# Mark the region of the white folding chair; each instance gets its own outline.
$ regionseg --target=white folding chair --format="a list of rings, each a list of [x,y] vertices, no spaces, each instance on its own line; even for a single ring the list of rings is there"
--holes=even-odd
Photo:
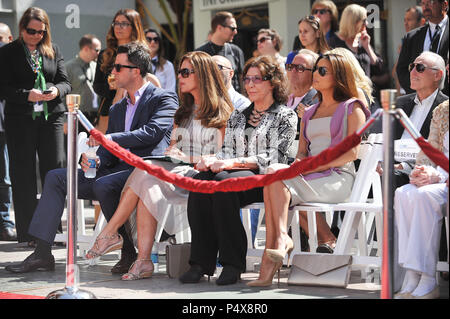
[[[313,253],[317,245],[317,236],[315,220],[315,212],[323,212],[345,211],[345,215],[340,228],[340,232],[335,247],[334,254],[353,254],[353,263],[352,268],[362,268],[366,270],[372,267],[377,267],[381,266],[381,260],[382,218],[382,209],[381,184],[380,177],[376,171],[376,167],[379,161],[382,160],[382,134],[371,134],[366,142],[362,142],[359,154],[360,164],[355,180],[349,201],[345,203],[334,204],[312,203],[305,203],[291,208],[297,216],[299,211],[307,211],[308,215],[309,239],[310,249]],[[375,221],[378,244],[376,256],[370,256],[370,248],[374,247],[372,226]],[[356,254],[351,251],[353,246],[356,233],[358,233],[358,241]],[[373,200],[368,200],[368,194],[372,186]],[[298,228],[297,222],[298,218],[294,218],[293,229]],[[299,242],[300,238],[294,235],[294,242]],[[303,253],[297,248],[295,253],[299,254]]]

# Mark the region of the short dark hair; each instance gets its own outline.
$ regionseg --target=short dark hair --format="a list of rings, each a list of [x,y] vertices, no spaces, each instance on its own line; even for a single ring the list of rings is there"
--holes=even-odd
[[[423,17],[423,15],[422,8],[419,6],[413,6],[411,7],[407,8],[405,12],[414,11],[416,16],[416,21],[419,22],[420,22]]]
[[[91,46],[93,44],[93,40],[98,38],[94,35],[92,34],[86,34],[81,38],[79,42],[79,46],[80,50],[84,48],[86,46]]]
[[[211,30],[213,33],[215,32],[217,27],[220,25],[224,26],[226,22],[226,20],[230,18],[234,18],[233,14],[229,12],[225,11],[221,11],[216,13],[211,22]]]
[[[127,54],[128,61],[138,67],[140,71],[142,77],[146,76],[146,74],[150,72],[151,68],[151,57],[150,52],[148,46],[136,41],[134,41],[118,47],[117,54]]]

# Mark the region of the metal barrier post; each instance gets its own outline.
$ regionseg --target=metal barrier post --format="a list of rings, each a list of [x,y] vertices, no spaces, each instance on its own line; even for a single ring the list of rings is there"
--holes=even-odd
[[[383,144],[384,148],[383,163],[383,183],[382,187],[383,193],[383,243],[382,258],[381,299],[392,299],[393,295],[394,283],[393,278],[394,264],[394,213],[393,208],[394,186],[394,138],[395,110],[396,90],[381,90],[381,101],[384,112],[383,115]]]
[[[80,95],[72,94],[66,95],[66,103],[68,107],[68,134],[67,167],[67,209],[68,213],[67,220],[67,248],[66,271],[66,285],[64,289],[54,291],[47,295],[46,299],[96,299],[94,295],[90,292],[78,289],[79,271],[76,260],[77,256],[77,240],[76,236],[77,230],[77,209],[78,181],[77,158],[77,145],[78,119],[77,114],[80,101]]]

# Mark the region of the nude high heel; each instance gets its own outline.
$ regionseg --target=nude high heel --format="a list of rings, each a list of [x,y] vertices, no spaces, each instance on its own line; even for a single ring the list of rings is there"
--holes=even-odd
[[[290,255],[293,250],[294,246],[294,244],[291,238],[289,236],[288,239],[286,243],[285,249],[266,249],[267,256],[273,261],[276,262],[283,262],[286,255],[287,253],[288,257],[288,265],[289,267],[290,259]]]
[[[266,287],[271,286],[276,272],[278,273],[278,288],[280,285],[280,270],[283,264],[283,261],[278,261],[275,265],[268,277],[264,279],[260,278],[256,279],[258,280],[251,281],[247,283],[247,286],[254,287]]]

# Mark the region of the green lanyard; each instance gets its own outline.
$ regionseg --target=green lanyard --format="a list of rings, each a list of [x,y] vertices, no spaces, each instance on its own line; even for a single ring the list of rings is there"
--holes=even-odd
[[[26,56],[30,62],[32,70],[37,75],[34,86],[35,89],[40,89],[41,91],[45,91],[46,89],[46,83],[44,75],[42,69],[43,60],[42,59],[42,55],[39,55],[39,58],[33,58],[25,44],[22,42]],[[44,116],[47,121],[48,115],[48,106],[46,101],[44,101],[43,104]],[[33,120],[42,113],[40,112],[33,111],[32,116]]]

